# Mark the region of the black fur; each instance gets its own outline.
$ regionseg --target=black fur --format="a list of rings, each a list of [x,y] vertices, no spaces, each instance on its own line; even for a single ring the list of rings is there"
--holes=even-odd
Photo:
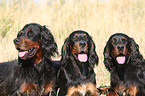
[[[59,88],[60,89],[59,94],[59,96],[65,96],[68,92],[68,88],[74,86],[82,85],[90,82],[95,85],[96,85],[95,74],[93,69],[96,63],[97,66],[98,64],[98,57],[95,51],[95,45],[92,39],[87,32],[79,30],[71,33],[67,39],[66,39],[62,48],[62,49],[61,68],[60,69],[57,78],[57,88]],[[85,62],[80,62],[78,59],[78,54],[87,54],[88,60]],[[77,95],[81,93],[80,92],[76,92],[75,91],[74,96],[83,96],[81,95]],[[85,96],[88,94],[86,92],[86,94]],[[96,90],[95,88],[94,90]],[[88,96],[90,96],[89,94]],[[75,51],[72,51],[73,50]],[[97,94],[97,91],[96,92]]]
[[[122,33],[115,33],[117,34],[113,34],[109,39],[104,49],[104,63],[106,67],[111,74],[111,89],[115,94],[117,93],[120,95],[122,95],[123,92],[126,92],[126,95],[132,96],[133,95],[140,96],[144,96],[145,94],[145,86],[144,88],[145,84],[142,80],[144,80],[145,82],[145,78],[144,77],[142,78],[137,75],[140,74],[144,74],[144,75],[141,76],[145,76],[145,75],[145,73],[141,72],[141,70],[145,63],[144,64],[144,60],[140,52],[139,51],[139,47],[135,42],[133,39]],[[117,57],[119,56],[125,56],[125,61],[123,64],[119,64],[119,61],[117,61]],[[133,88],[134,86],[135,88],[134,92],[128,89]],[[117,96],[115,95],[109,95],[112,96]],[[137,92],[136,90],[137,88]]]
[[[54,90],[55,78],[55,71],[53,66],[55,62],[54,63],[51,61],[51,57],[58,53],[57,50],[57,46],[51,33],[50,34],[50,30],[45,27],[35,23],[31,23],[26,25],[25,25],[23,29],[19,31],[18,35],[16,39],[14,39],[14,43],[19,53],[18,60],[16,60],[9,62],[1,63],[0,66],[0,96],[9,96],[7,95],[13,96],[18,95],[29,96],[27,95],[33,96],[37,96],[51,94],[55,94]],[[49,88],[44,86],[50,83],[52,83],[52,90],[50,91],[49,92],[45,90],[45,88]],[[21,84],[26,84],[24,83],[29,84],[26,86]]]

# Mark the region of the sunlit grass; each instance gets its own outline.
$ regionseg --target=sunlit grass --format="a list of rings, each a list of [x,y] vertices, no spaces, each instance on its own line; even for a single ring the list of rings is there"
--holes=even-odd
[[[134,38],[137,43],[139,44],[141,53],[144,55],[145,53],[145,37],[145,1],[143,0],[111,0],[108,2],[103,2],[96,0],[70,0],[63,2],[63,0],[55,0],[51,2],[50,3],[51,0],[46,1],[42,2],[37,2],[37,3],[33,1],[27,0],[20,1],[12,0],[13,2],[10,4],[6,2],[1,3],[0,10],[0,51],[1,53],[0,58],[0,62],[8,61],[10,60],[17,59],[17,52],[13,43],[13,39],[16,37],[17,33],[24,25],[29,23],[34,22],[38,23],[42,25],[47,25],[53,34],[58,45],[59,53],[60,53],[61,48],[65,38],[69,35],[72,31],[80,29],[85,30],[91,35],[96,45],[96,50],[99,57],[99,65],[95,69],[98,86],[103,85],[108,85],[110,80],[109,79],[109,74],[105,68],[103,62],[103,53],[104,47],[108,39],[113,33],[120,32],[125,33],[130,36]],[[57,57],[53,59],[58,61],[61,57]]]

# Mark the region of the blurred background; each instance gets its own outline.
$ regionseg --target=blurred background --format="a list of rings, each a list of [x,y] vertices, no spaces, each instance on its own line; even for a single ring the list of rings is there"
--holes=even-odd
[[[38,23],[42,25],[46,25],[51,31],[58,45],[58,49],[60,54],[62,46],[66,37],[68,37],[70,33],[76,30],[81,29],[87,31],[92,37],[96,45],[96,51],[99,57],[99,65],[95,69],[97,82],[98,86],[103,85],[109,85],[110,80],[108,71],[105,68],[103,62],[103,51],[107,41],[111,35],[117,32],[124,33],[134,38],[135,42],[139,44],[142,55],[145,56],[145,0],[0,0],[0,54],[1,52],[0,58],[0,62],[4,62],[13,60],[17,58],[18,54],[13,43],[13,39],[16,38],[18,31],[23,28],[26,24],[34,22],[34,23]],[[52,60],[60,60],[61,56],[57,56]]]

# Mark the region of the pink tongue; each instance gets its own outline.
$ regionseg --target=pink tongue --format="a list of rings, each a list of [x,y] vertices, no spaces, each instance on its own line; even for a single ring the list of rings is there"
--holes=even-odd
[[[116,59],[119,64],[124,64],[125,62],[125,56],[120,56],[122,57],[117,57]]]
[[[78,54],[78,60],[81,62],[86,62],[87,60],[87,54]]]
[[[28,54],[28,51],[22,51],[24,52],[19,52],[19,57],[23,57],[27,52]]]

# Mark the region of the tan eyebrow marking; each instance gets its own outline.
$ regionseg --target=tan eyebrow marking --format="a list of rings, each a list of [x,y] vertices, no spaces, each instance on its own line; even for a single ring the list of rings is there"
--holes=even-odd
[[[20,31],[21,35],[23,32],[24,31]]]
[[[121,38],[125,40],[126,38],[125,37]]]
[[[32,29],[28,29],[28,32],[32,31],[30,30]]]
[[[75,36],[78,36],[78,34],[75,34]]]
[[[116,37],[113,37],[113,39],[116,39]]]

